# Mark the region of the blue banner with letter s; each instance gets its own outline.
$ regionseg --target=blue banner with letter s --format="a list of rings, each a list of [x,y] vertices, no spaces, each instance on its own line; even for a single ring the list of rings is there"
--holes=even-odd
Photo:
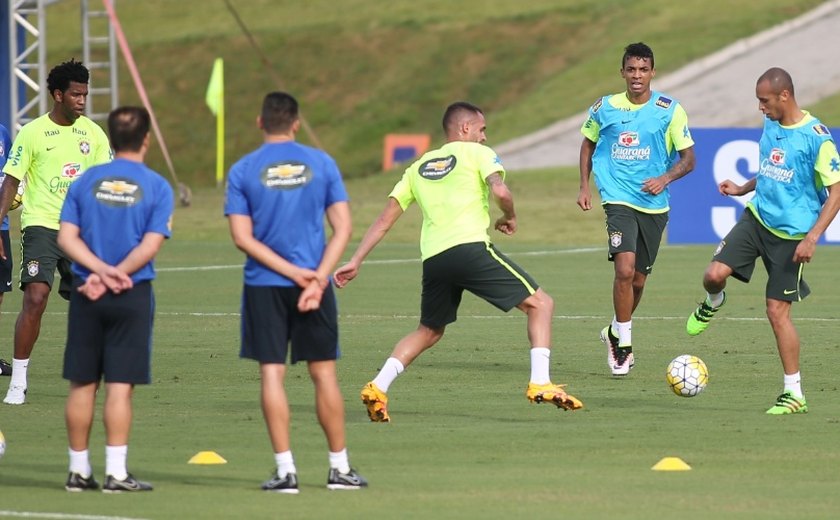
[[[694,171],[670,185],[670,215],[667,238],[669,244],[685,244],[718,243],[736,223],[753,193],[740,197],[722,196],[718,190],[718,184],[727,179],[741,185],[756,175],[759,165],[759,141],[761,134],[761,128],[700,128],[691,130],[695,145],[696,165]],[[819,242],[826,244],[840,244],[840,217],[837,217]],[[835,136],[840,135],[840,129],[832,128],[831,133]]]

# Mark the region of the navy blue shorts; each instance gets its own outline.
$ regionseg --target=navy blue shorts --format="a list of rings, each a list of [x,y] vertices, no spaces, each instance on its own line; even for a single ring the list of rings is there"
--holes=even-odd
[[[270,287],[245,285],[243,289],[241,317],[241,343],[240,357],[256,360],[261,363],[286,363],[291,344],[291,362],[336,360],[340,354],[338,339],[337,305],[332,284],[325,289],[319,310],[302,313],[297,310],[297,301],[303,289],[296,287]]]
[[[151,380],[151,345],[154,308],[154,298],[151,282],[140,282],[131,289],[118,295],[108,292],[96,301],[91,301],[75,290],[83,281],[76,277],[73,284],[74,289],[71,294],[68,313],[68,329],[64,360],[63,378],[80,383],[98,382],[103,376],[106,383],[148,384]]]

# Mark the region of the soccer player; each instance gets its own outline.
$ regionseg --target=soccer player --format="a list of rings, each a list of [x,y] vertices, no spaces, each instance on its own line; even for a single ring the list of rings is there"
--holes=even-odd
[[[24,125],[15,139],[9,159],[3,169],[6,176],[0,188],[0,218],[6,217],[20,182],[26,181],[26,201],[21,216],[21,269],[20,286],[24,293],[22,307],[15,324],[13,372],[4,403],[14,405],[24,404],[28,385],[27,374],[29,360],[40,331],[41,319],[45,311],[57,268],[61,277],[59,292],[65,299],[69,298],[71,280],[70,261],[56,244],[60,211],[69,186],[91,166],[109,161],[111,153],[107,137],[98,125],[83,115],[88,94],[89,71],[81,63],[71,60],[52,68],[47,79],[47,88],[54,102],[50,112]],[[0,258],[7,258],[6,248],[0,245]]]
[[[242,341],[240,357],[256,360],[260,364],[262,410],[275,455],[276,471],[261,487],[267,491],[294,494],[299,492],[297,475],[290,444],[290,411],[284,385],[290,349],[291,364],[306,360],[314,386],[317,416],[327,440],[329,451],[328,489],[359,489],[367,486],[367,481],[350,467],[346,448],[344,404],[337,378],[336,363],[339,353],[336,300],[330,281],[330,274],[343,254],[352,232],[348,198],[339,169],[332,158],[322,151],[294,142],[301,125],[297,100],[287,93],[273,92],[266,95],[257,122],[263,134],[263,145],[240,159],[230,168],[224,210],[234,244],[246,254],[242,303]],[[333,230],[327,241],[324,218]]]
[[[419,327],[400,340],[375,379],[365,385],[361,392],[370,420],[376,422],[390,422],[387,393],[391,384],[422,352],[436,344],[442,337],[448,324],[454,322],[465,289],[506,312],[515,307],[526,313],[528,338],[530,343],[531,373],[525,396],[533,403],[550,402],[563,409],[574,410],[582,407],[582,403],[549,380],[549,367],[554,300],[520,267],[501,253],[491,242],[487,230],[490,224],[489,197],[491,193],[502,214],[495,222],[495,229],[509,236],[517,230],[517,223],[512,194],[504,182],[505,170],[495,152],[484,144],[486,124],[482,109],[465,102],[455,102],[446,109],[442,122],[447,142],[440,148],[428,152],[410,166],[390,193],[385,208],[367,231],[349,262],[335,272],[336,286],[343,287],[356,277],[364,260],[411,204],[416,202],[424,213],[420,244],[423,267],[421,314]]]
[[[655,74],[653,51],[642,42],[626,46],[619,71],[627,86],[624,92],[599,98],[589,109],[589,115],[581,129],[583,136],[580,152],[580,189],[576,204],[585,212],[592,208],[590,175],[594,173],[602,205],[605,209],[608,244],[608,258],[614,265],[613,300],[614,316],[610,324],[602,329],[600,337],[607,349],[607,361],[612,375],[626,376],[634,365],[631,330],[633,313],[639,305],[647,278],[651,272],[657,256],[663,231],[668,221],[669,197],[668,185],[687,174],[694,168],[695,158],[685,110],[678,102],[662,93],[651,90],[650,84]]]
[[[116,156],[114,162],[94,167],[70,186],[61,212],[58,244],[72,260],[73,285],[68,314],[68,330],[63,375],[71,383],[65,413],[69,444],[69,474],[64,488],[72,492],[99,489],[92,475],[88,454],[88,445],[99,381],[104,378],[106,392],[103,415],[106,437],[106,477],[101,491],[108,493],[148,491],[152,486],[133,477],[126,469],[127,450],[132,418],[132,397],[135,384],[150,384],[151,350],[154,298],[151,282],[155,277],[153,259],[170,234],[174,200],[173,191],[164,178],[144,165],[143,161],[150,144],[150,117],[146,109],[139,107],[120,107],[111,112],[108,119],[109,134]]]
[[[11,291],[12,285],[12,279],[13,261],[11,253],[9,226],[9,217],[5,214],[0,225],[0,239],[2,242],[4,250],[7,251],[6,258],[0,258],[0,305],[2,305],[5,293]],[[2,174],[2,169],[6,162],[12,145],[12,140],[7,128],[0,123],[0,185],[2,185],[4,178],[4,174]],[[6,376],[10,376],[12,371],[11,365],[4,359],[0,359],[0,375]]]
[[[759,77],[756,86],[759,109],[765,116],[763,132],[759,142],[760,166],[757,176],[740,186],[727,179],[719,185],[720,194],[740,196],[755,191],[741,218],[718,246],[702,278],[707,297],[688,318],[686,329],[691,336],[701,334],[726,300],[724,289],[730,275],[743,282],[749,282],[757,259],[761,258],[768,274],[766,289],[766,313],[775,336],[784,374],[782,393],[767,411],[771,416],[808,412],[808,406],[801,388],[800,367],[800,339],[790,316],[792,302],[803,300],[811,291],[803,278],[804,264],[812,260],[818,240],[840,210],[840,157],[835,143],[826,126],[808,112],[798,107],[791,76],[782,68],[770,68]]]

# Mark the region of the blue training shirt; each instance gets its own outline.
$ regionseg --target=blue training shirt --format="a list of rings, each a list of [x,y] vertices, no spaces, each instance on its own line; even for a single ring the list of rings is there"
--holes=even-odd
[[[805,116],[798,124],[786,127],[765,117],[764,128],[759,144],[760,162],[754,196],[747,205],[763,224],[777,235],[784,238],[801,239],[813,226],[818,218],[827,197],[825,186],[832,185],[840,180],[840,158],[829,130],[820,120],[805,112]],[[825,172],[819,171],[820,155],[825,155],[824,159],[828,166]]]
[[[229,170],[224,209],[225,216],[244,215],[252,219],[254,237],[287,261],[300,267],[315,270],[320,263],[326,246],[324,219],[326,209],[335,203],[348,201],[348,197],[340,172],[334,160],[323,151],[291,141],[277,143],[266,143],[237,161]],[[244,268],[244,284],[254,286],[296,286],[292,281],[248,256]]]
[[[167,238],[171,237],[171,221],[174,205],[173,189],[164,178],[141,163],[118,158],[111,162],[93,167],[87,170],[84,175],[70,186],[60,216],[60,221],[72,223],[80,228],[80,236],[95,255],[110,265],[118,265],[142,240],[144,235],[149,232],[158,233]],[[130,276],[134,283],[153,280],[156,276],[152,260]],[[74,275],[85,278],[91,273],[88,269],[74,262],[72,268]]]
[[[4,125],[0,124],[0,183],[1,185],[6,175],[1,171],[7,160],[8,153],[12,145],[12,140],[9,132]],[[7,213],[4,217],[0,226],[0,230],[9,230],[9,219]]]

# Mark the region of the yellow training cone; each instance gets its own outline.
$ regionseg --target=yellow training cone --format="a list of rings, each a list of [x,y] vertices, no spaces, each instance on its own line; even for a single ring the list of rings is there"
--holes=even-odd
[[[224,464],[228,462],[217,453],[213,451],[201,451],[192,457],[188,462],[190,464]]]
[[[657,471],[684,471],[691,470],[691,468],[688,464],[678,457],[664,457],[650,469]]]

